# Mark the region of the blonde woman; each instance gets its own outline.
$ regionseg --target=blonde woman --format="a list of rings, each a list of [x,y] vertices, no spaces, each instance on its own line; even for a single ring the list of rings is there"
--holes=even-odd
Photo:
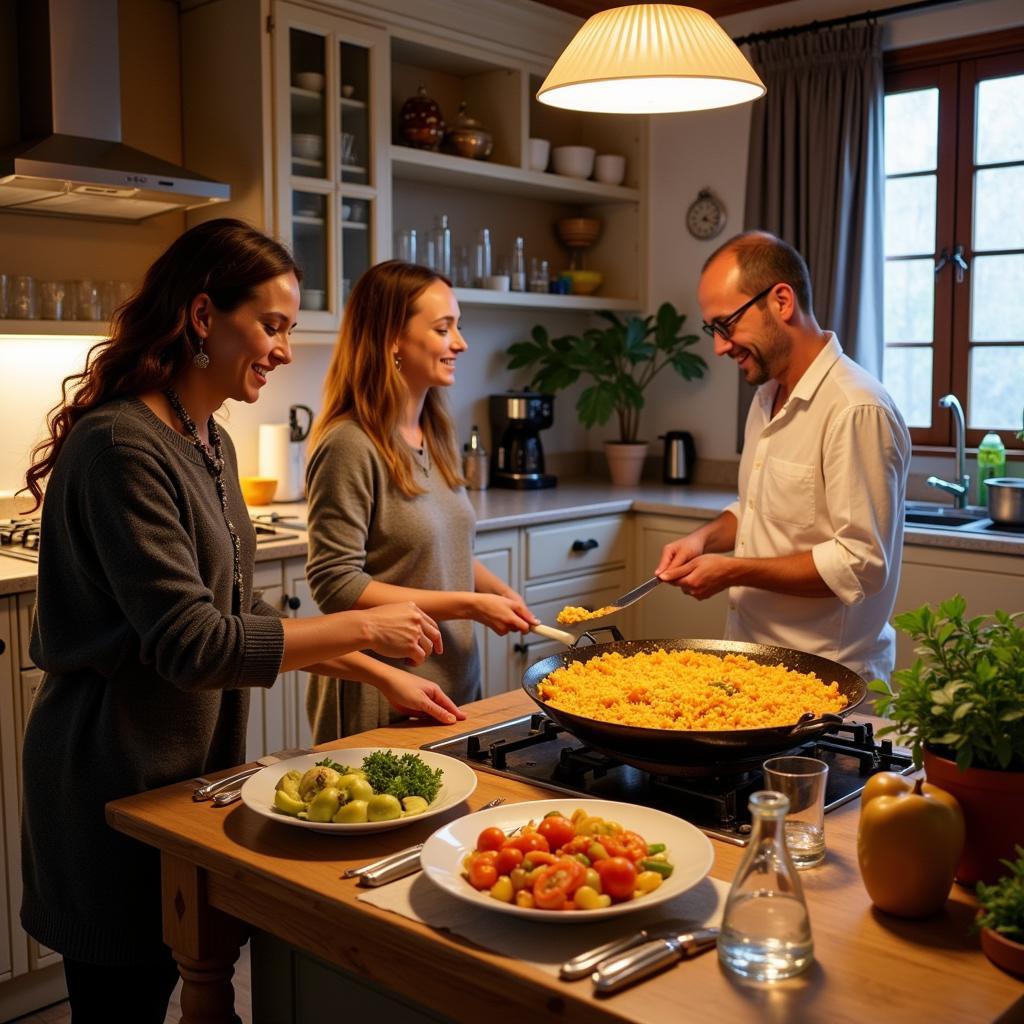
[[[458,705],[481,697],[479,660],[471,624],[478,621],[501,635],[513,630],[526,632],[535,621],[521,597],[471,556],[476,518],[464,490],[452,423],[444,405],[443,390],[454,384],[456,360],[468,348],[459,330],[460,310],[449,281],[425,268],[393,260],[374,266],[357,281],[347,302],[342,328],[326,378],[324,405],[311,434],[307,483],[309,526],[308,581],[320,610],[330,612],[412,601],[440,624],[444,651],[412,671],[436,683]],[[390,723],[397,714],[365,687],[340,686],[337,679],[313,675],[307,693],[307,710],[317,743]]]

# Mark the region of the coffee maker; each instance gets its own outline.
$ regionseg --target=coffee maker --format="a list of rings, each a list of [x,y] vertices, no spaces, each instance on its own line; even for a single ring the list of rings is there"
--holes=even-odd
[[[536,489],[554,486],[557,478],[544,472],[544,457],[538,431],[551,427],[553,420],[553,396],[549,394],[510,391],[503,394],[491,396],[489,401],[492,433],[491,486],[518,489]]]

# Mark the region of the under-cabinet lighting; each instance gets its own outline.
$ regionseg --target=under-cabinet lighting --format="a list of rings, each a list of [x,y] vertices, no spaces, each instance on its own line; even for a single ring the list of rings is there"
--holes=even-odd
[[[766,88],[737,46],[710,15],[695,8],[666,4],[637,4],[599,12],[588,19],[555,63],[537,94],[537,100],[555,107],[594,112],[641,114],[691,111],[730,106],[754,100],[765,94]]]

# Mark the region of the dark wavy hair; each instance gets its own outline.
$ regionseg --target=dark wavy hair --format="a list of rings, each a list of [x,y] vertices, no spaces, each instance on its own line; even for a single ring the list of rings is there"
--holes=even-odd
[[[112,400],[165,388],[189,362],[199,341],[193,337],[188,320],[192,300],[204,292],[218,310],[229,313],[251,297],[258,284],[291,272],[301,281],[301,271],[286,247],[239,220],[222,218],[206,221],[181,234],[149,268],[139,290],[113,313],[111,336],[95,344],[88,353],[84,370],[63,379],[61,400],[47,415],[48,435],[33,450],[25,484],[38,507],[42,500],[43,482],[50,473],[72,428],[88,411]]]

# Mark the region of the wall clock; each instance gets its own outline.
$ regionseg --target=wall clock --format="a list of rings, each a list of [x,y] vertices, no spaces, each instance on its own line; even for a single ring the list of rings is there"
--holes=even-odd
[[[722,201],[708,189],[702,189],[689,207],[686,216],[686,224],[689,231],[694,237],[703,240],[711,239],[716,236],[723,230],[726,220],[726,212]]]

